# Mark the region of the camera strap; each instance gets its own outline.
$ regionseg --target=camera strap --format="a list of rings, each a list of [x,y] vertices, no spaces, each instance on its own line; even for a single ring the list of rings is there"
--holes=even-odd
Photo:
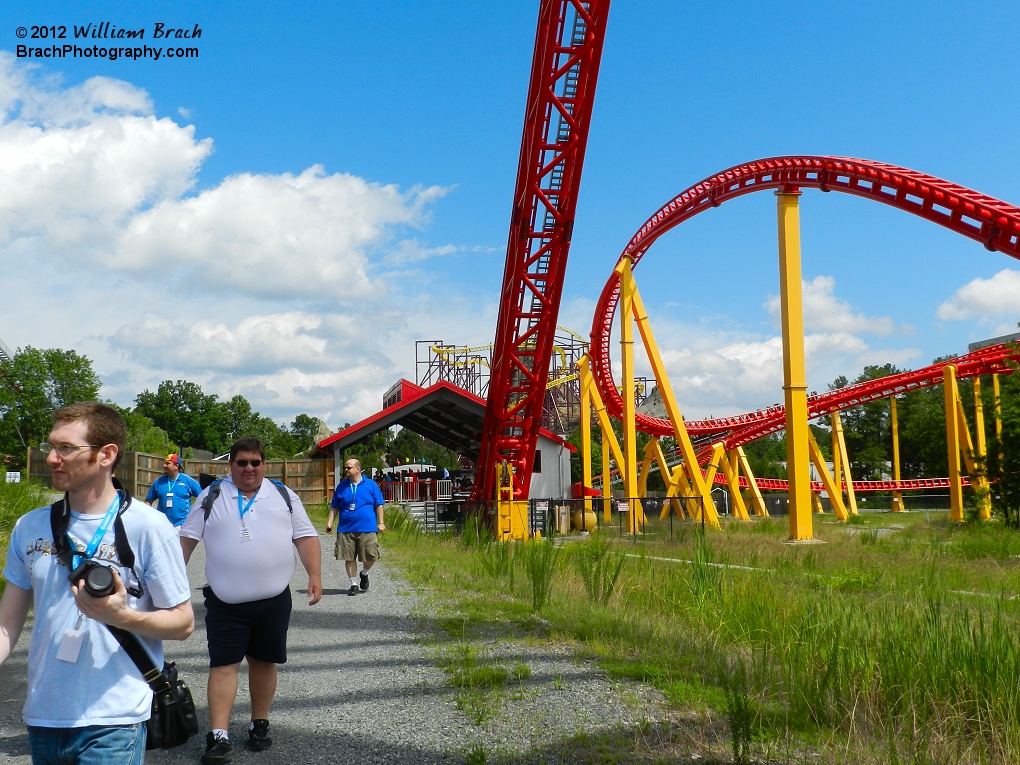
[[[68,535],[70,520],[69,494],[65,493],[64,498],[50,506],[50,524],[54,547],[54,553],[60,562],[70,571],[74,571],[73,560],[78,551],[72,550]],[[112,482],[120,497],[120,504],[114,521],[115,545],[120,565],[131,570],[136,582],[140,581],[134,569],[135,557],[127,536],[121,516],[131,503],[131,497],[118,479],[114,477]],[[128,592],[136,598],[141,597],[142,593],[141,587],[137,584],[127,588]]]

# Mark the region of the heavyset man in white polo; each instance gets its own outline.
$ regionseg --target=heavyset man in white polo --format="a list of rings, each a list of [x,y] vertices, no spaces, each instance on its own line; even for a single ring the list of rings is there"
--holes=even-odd
[[[229,760],[232,750],[228,734],[229,718],[237,690],[237,672],[243,658],[248,662],[252,715],[247,746],[255,752],[270,747],[269,715],[277,684],[277,664],[286,662],[286,639],[291,609],[290,582],[295,570],[294,546],[309,577],[308,594],[312,606],[322,598],[320,547],[317,533],[295,493],[264,479],[265,450],[258,439],[248,437],[237,440],[230,449],[230,475],[201,492],[180,532],[185,561],[189,561],[200,539],[204,541],[206,558],[206,622],[210,664],[208,699],[212,729],[207,735],[207,749],[202,758],[203,765],[215,765]],[[206,518],[205,499],[212,492],[215,497]]]

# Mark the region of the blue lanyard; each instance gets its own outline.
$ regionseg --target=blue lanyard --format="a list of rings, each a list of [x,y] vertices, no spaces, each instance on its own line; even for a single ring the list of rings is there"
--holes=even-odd
[[[250,500],[248,500],[247,504],[242,507],[242,495],[239,488],[237,491],[237,503],[240,516],[243,524],[244,515],[249,511],[256,498],[257,498],[258,490],[253,495]]]
[[[173,480],[175,481],[171,484],[168,476],[166,476],[167,480],[167,493],[175,493],[175,488],[178,481],[181,475],[177,475],[179,476]]]
[[[121,499],[119,494],[111,504],[99,525],[91,540],[83,553],[78,553],[73,555],[72,562],[74,568],[78,567],[83,559],[92,557],[98,548],[102,540],[105,536],[110,526],[117,514]],[[77,547],[71,539],[72,549]]]
[[[350,503],[352,507],[356,507],[357,489],[361,482],[361,481],[357,482],[359,483],[349,482],[351,487],[352,493],[352,499]]]

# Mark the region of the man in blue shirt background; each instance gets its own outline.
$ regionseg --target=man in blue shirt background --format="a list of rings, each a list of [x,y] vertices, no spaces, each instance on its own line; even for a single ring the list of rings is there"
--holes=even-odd
[[[379,557],[377,532],[385,532],[383,510],[385,502],[378,486],[375,481],[362,475],[360,462],[356,459],[348,459],[344,468],[346,477],[338,483],[332,499],[326,529],[327,534],[332,533],[334,517],[337,519],[335,555],[337,560],[344,560],[346,571],[351,583],[348,595],[354,596],[369,589],[368,572]],[[359,577],[357,569],[357,559],[362,560],[362,570]]]
[[[159,477],[151,486],[146,496],[146,502],[157,500],[156,508],[167,516],[173,526],[179,530],[187,518],[191,508],[191,499],[198,496],[202,489],[198,482],[180,471],[179,454],[169,454],[164,462],[164,475]]]

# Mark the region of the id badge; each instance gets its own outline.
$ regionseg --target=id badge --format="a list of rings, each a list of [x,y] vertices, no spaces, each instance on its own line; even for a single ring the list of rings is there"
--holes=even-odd
[[[165,503],[168,508],[173,507],[173,503],[174,493],[166,493],[165,496]]]
[[[246,526],[242,526],[240,532],[240,536],[241,542],[248,542],[252,539],[250,531]]]
[[[354,504],[353,502],[349,504],[349,510],[350,512],[354,512],[355,508],[355,502]]]
[[[74,664],[78,660],[83,644],[86,633],[82,630],[68,628],[64,630],[56,658],[62,661]]]

